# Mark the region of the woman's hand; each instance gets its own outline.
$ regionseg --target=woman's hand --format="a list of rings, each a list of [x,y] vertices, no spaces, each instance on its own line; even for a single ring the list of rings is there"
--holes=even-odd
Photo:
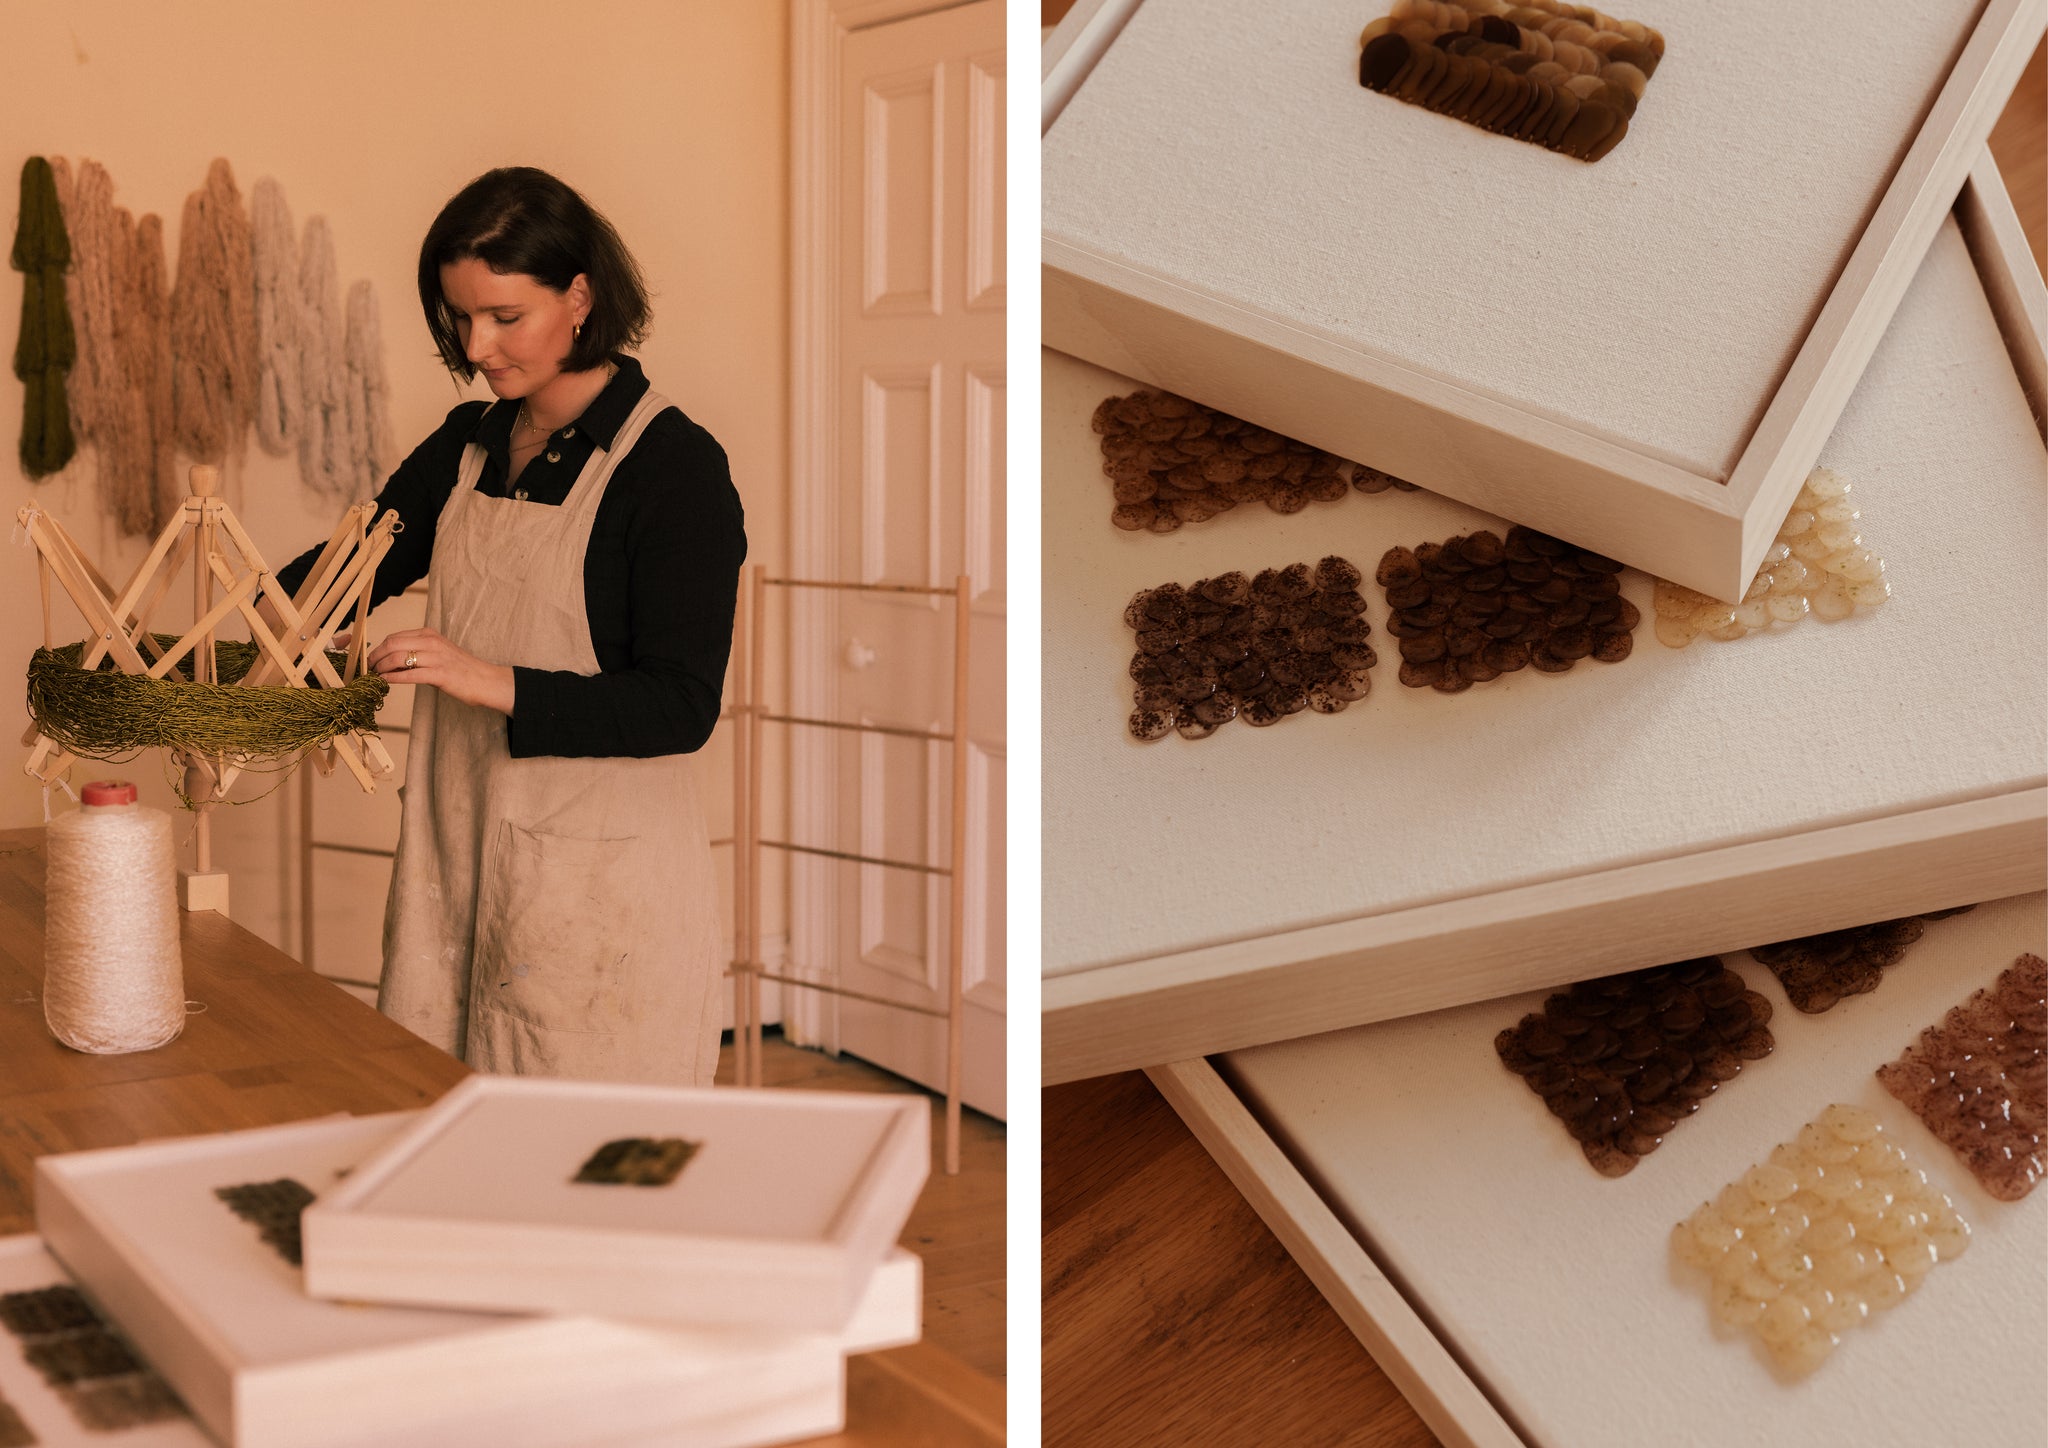
[[[388,636],[372,648],[368,661],[369,668],[393,684],[427,684],[462,702],[510,716],[514,706],[515,678],[511,667],[485,662],[450,642],[432,629],[401,630]]]

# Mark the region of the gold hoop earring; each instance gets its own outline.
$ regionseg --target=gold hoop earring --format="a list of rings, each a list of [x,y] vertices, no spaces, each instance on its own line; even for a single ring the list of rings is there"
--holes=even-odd
[[[580,323],[572,324],[572,345],[580,340]]]

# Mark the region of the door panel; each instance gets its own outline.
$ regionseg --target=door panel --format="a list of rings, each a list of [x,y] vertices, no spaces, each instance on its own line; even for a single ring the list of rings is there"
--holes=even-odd
[[[969,922],[962,968],[969,1006],[962,1060],[963,1096],[978,1109],[1003,1114],[1005,974],[1003,935],[1005,349],[1003,104],[1006,85],[1001,0],[982,1],[850,33],[842,48],[836,157],[840,234],[834,274],[839,477],[836,577],[862,582],[948,589],[960,572],[971,578],[967,827],[969,865],[961,882]],[[830,962],[847,988],[942,1010],[949,971],[947,925],[954,880],[865,864],[802,872],[828,906],[797,917],[831,920],[830,940],[807,941],[797,957]],[[829,604],[830,637],[805,646],[833,661],[835,718],[945,734],[953,728],[953,601],[924,594],[842,593]],[[940,740],[851,735],[831,750],[836,850],[945,867],[953,818],[951,744]],[[799,1028],[923,1083],[944,1086],[944,1020],[845,999],[816,996],[800,1004]]]

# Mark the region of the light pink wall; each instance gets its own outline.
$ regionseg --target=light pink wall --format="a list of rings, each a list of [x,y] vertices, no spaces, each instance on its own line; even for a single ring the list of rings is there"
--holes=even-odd
[[[8,12],[6,83],[0,86],[0,159],[10,202],[23,159],[38,154],[97,159],[110,170],[117,204],[163,216],[173,265],[182,203],[217,154],[229,159],[245,198],[263,175],[279,179],[297,222],[324,213],[334,230],[342,285],[367,276],[378,290],[399,447],[409,449],[461,398],[431,354],[413,288],[417,245],[434,212],[466,180],[496,164],[537,164],[565,178],[611,218],[640,260],[655,293],[656,326],[642,358],[653,381],[725,444],[747,512],[754,560],[774,563],[786,555],[788,10],[776,0],[594,0],[580,5],[504,0],[486,6],[419,0],[352,0],[347,5],[251,4],[238,0],[96,3],[43,0]],[[59,477],[31,486],[18,470],[21,384],[0,374],[0,506],[8,519],[32,497],[65,519],[107,573],[133,566],[145,544],[118,544],[100,526],[89,450]],[[299,483],[294,462],[265,456],[251,439],[244,468],[230,473],[228,497],[274,564],[327,535],[337,513]],[[284,793],[229,816],[239,918],[276,939],[287,904],[262,878],[291,837]],[[0,553],[0,693],[14,688],[40,635],[32,553]],[[0,827],[40,821],[41,799],[9,754],[0,756]],[[724,829],[725,753],[717,746],[705,763],[716,833]],[[20,274],[0,270],[0,315],[11,340],[20,305]],[[142,781],[158,778],[156,759],[129,768]]]

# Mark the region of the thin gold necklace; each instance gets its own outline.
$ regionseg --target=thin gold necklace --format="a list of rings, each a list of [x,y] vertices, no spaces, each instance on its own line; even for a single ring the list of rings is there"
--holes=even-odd
[[[551,430],[540,427],[532,421],[530,409],[530,399],[523,399],[515,421],[528,430],[536,433],[545,438]],[[616,374],[617,367],[608,361],[605,365],[605,377],[607,385]]]

